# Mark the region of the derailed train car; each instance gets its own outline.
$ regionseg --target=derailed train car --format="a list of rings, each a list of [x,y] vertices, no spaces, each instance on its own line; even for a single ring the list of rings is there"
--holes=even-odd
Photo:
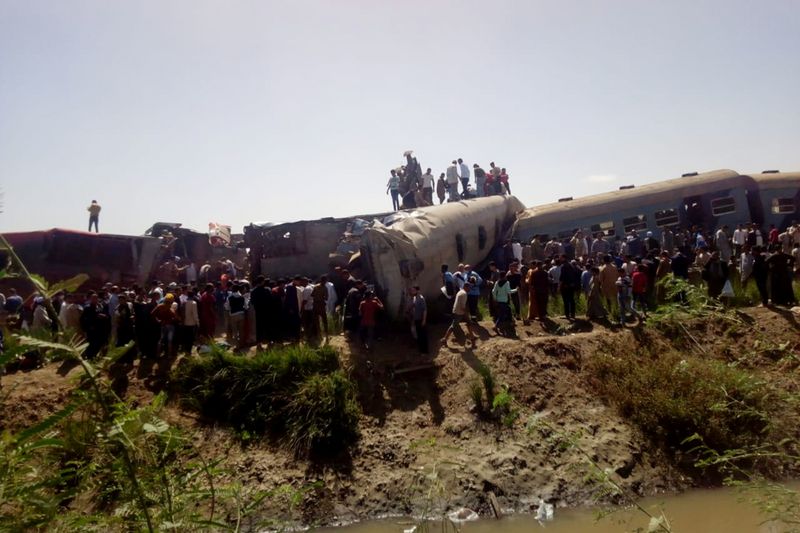
[[[346,266],[351,258],[358,250],[358,244],[363,231],[376,220],[385,220],[396,215],[392,213],[381,213],[341,218],[325,218],[317,220],[291,222],[276,225],[266,224],[250,224],[244,228],[244,245],[248,248],[252,275],[264,274],[274,278],[291,276],[299,274],[315,277],[330,273],[334,266]]]
[[[159,239],[150,237],[91,233],[60,229],[53,229],[44,231],[5,233],[4,236],[30,272],[40,275],[51,283],[67,279],[80,274],[88,274],[89,280],[81,289],[98,288],[107,282],[122,285],[142,284],[147,281],[158,259],[161,244]]]
[[[360,259],[369,281],[374,283],[390,315],[396,317],[402,316],[406,300],[407,291],[411,286],[419,285],[423,294],[429,301],[429,305],[439,297],[442,284],[440,265],[447,264],[453,269],[460,263],[477,265],[486,260],[495,245],[508,235],[517,214],[524,209],[524,205],[514,196],[492,196],[417,209],[412,215],[387,226],[376,224],[366,230],[361,238]]]
[[[566,198],[557,202],[527,209],[516,221],[513,237],[527,243],[536,235],[561,239],[569,238],[579,229],[592,234],[602,233],[608,237],[623,236],[634,230],[640,233],[651,230],[657,238],[665,227],[687,227],[698,226],[709,230],[720,226],[752,221],[761,224],[763,220],[757,179],[731,170],[720,170],[712,172],[686,174],[681,177],[637,187],[623,187],[618,191],[579,198]]]

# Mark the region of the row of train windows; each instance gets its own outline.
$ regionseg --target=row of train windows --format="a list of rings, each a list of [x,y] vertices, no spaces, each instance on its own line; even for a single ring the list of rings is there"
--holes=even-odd
[[[657,210],[654,214],[655,225],[660,228],[675,226],[679,224],[680,218],[678,209]],[[711,200],[711,211],[713,216],[719,216],[736,212],[736,202],[734,197],[722,197]],[[791,214],[797,210],[794,198],[773,198],[772,203],[772,214]],[[639,231],[647,229],[647,216],[643,214],[622,219],[625,234],[634,230]],[[591,225],[590,229],[592,236],[602,232],[605,236],[616,236],[615,224],[612,220]],[[559,240],[568,239],[574,235],[574,231],[562,231],[558,235]],[[698,204],[688,205],[683,206],[687,211],[691,208],[696,208]]]
[[[661,228],[679,225],[680,219],[678,209],[666,209],[656,211],[654,215],[655,226]],[[736,200],[732,197],[724,197],[715,199],[711,201],[711,211],[714,216],[718,216],[732,213],[736,211]],[[639,231],[647,229],[647,217],[644,213],[639,215],[623,218],[623,229],[626,234],[634,230]],[[595,235],[602,232],[606,236],[614,236],[616,233],[614,221],[608,221],[594,224],[590,228],[591,233]],[[692,206],[685,205],[687,212]],[[794,204],[792,200],[792,209]]]

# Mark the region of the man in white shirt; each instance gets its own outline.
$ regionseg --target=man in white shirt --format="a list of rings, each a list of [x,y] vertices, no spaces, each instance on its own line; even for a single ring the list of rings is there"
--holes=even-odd
[[[462,185],[463,192],[466,193],[469,184],[470,176],[470,172],[468,167],[463,161],[460,157],[458,160],[459,171],[459,175]]]
[[[303,328],[306,335],[310,338],[314,329],[313,324],[314,316],[313,312],[314,308],[313,295],[314,285],[306,278],[302,279],[301,308],[301,313]]]
[[[196,285],[198,277],[198,273],[196,265],[192,260],[184,268],[185,271],[186,283],[192,286]]]
[[[723,226],[722,228],[718,229],[715,235],[715,246],[720,255],[720,260],[727,264],[730,261],[732,252],[728,236],[726,232],[727,226]]]
[[[521,263],[523,258],[523,248],[520,242],[516,240],[512,240],[512,252],[515,259]]]
[[[741,255],[743,247],[747,241],[747,231],[743,229],[742,224],[738,224],[736,229],[734,230],[732,238],[735,249],[735,252],[737,256]]]
[[[429,205],[433,205],[432,196],[433,198],[434,178],[430,168],[428,168],[425,174],[422,175],[422,192],[425,199]]]
[[[186,298],[182,305],[183,309],[183,332],[182,336],[184,352],[191,353],[196,337],[199,324],[199,318],[197,301],[193,290],[190,290],[184,295]]]
[[[460,200],[458,189],[459,177],[457,167],[457,161],[453,160],[451,164],[446,171],[446,181],[449,193],[449,202],[455,202]]]
[[[468,282],[456,293],[452,310],[453,314],[452,322],[442,340],[442,344],[446,345],[455,328],[460,328],[460,324],[463,323],[466,325],[469,338],[474,346],[477,340],[477,336],[472,324],[468,309],[468,293],[472,285]]]

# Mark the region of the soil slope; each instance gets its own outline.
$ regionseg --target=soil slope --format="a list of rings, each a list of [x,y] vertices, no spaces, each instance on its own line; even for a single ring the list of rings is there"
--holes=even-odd
[[[582,366],[597,353],[632,354],[642,342],[668,347],[683,342],[687,350],[703,350],[709,357],[734,358],[753,351],[754,338],[791,343],[788,349],[800,354],[800,319],[791,312],[752,308],[739,314],[745,326],[735,330],[700,319],[688,325],[689,339],[668,338],[648,328],[612,329],[579,321],[572,325],[557,320],[546,329],[539,323],[518,327],[518,339],[499,338],[489,334],[490,324],[483,323],[481,339],[475,347],[463,347],[463,337],[452,340],[450,347],[438,347],[431,366],[415,356],[412,341],[399,334],[382,339],[373,354],[349,347],[342,336],[332,340],[358,386],[363,412],[360,441],[347,457],[321,462],[297,459],[277,446],[260,441],[242,446],[230,430],[210,425],[172,401],[166,418],[189,433],[202,452],[210,457],[225,456],[230,474],[248,486],[270,489],[286,484],[299,488],[320,482],[306,497],[295,518],[307,524],[331,524],[391,514],[417,513],[425,502],[421,494],[433,485],[437,489],[434,504],[453,507],[467,506],[486,516],[490,513],[489,492],[494,493],[503,509],[528,513],[537,507],[539,498],[562,505],[583,505],[595,502],[596,490],[586,481],[587,455],[624,487],[641,496],[681,490],[693,482],[672,465],[668,452],[657,449],[611,407],[599,401]],[[71,365],[53,363],[39,369],[3,376],[4,407],[0,411],[0,429],[19,429],[38,421],[64,404],[79,372]],[[180,361],[131,362],[116,366],[112,377],[119,392],[133,402],[147,402],[156,391],[169,387],[169,368]],[[482,363],[492,370],[498,390],[507,385],[521,414],[511,428],[476,414],[470,391]],[[777,379],[788,380],[790,389],[797,390],[795,373],[774,366],[774,360],[755,356],[747,361]],[[580,447],[565,447],[558,434],[571,435]],[[439,339],[443,328],[432,328],[431,339]],[[536,423],[541,419],[557,432]],[[433,468],[438,474],[426,478]]]

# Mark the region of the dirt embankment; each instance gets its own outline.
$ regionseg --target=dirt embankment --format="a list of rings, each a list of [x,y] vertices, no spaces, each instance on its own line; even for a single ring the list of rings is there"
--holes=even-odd
[[[582,322],[571,328],[565,321],[550,325],[547,332],[539,322],[518,328],[519,340],[490,337],[485,324],[478,346],[463,348],[458,338],[448,347],[437,348],[432,368],[420,368],[410,340],[402,337],[383,339],[373,355],[350,349],[342,337],[333,339],[358,386],[363,412],[360,441],[347,457],[324,463],[299,460],[278,447],[258,441],[242,447],[230,430],[209,425],[173,403],[166,417],[188,433],[202,452],[210,457],[224,456],[231,475],[248,486],[270,489],[286,484],[299,487],[319,482],[300,507],[297,518],[312,525],[418,512],[423,489],[437,483],[439,504],[470,507],[482,514],[489,514],[489,492],[496,494],[502,508],[522,512],[534,510],[540,498],[562,505],[591,504],[598,493],[586,480],[587,456],[633,494],[646,495],[682,490],[693,482],[674,466],[670,453],[656,447],[594,393],[584,363],[598,353],[635,354],[643,342],[653,348],[697,350],[702,356],[738,361],[783,382],[787,390],[797,390],[797,376],[775,365],[759,339],[778,345],[789,342],[788,351],[800,349],[800,319],[793,313],[751,308],[740,314],[741,322],[737,327],[701,320],[692,321],[681,334],[663,335],[649,328],[610,329]],[[66,401],[78,370],[53,363],[41,369],[2,377],[6,406],[0,414],[0,428],[23,428],[51,413]],[[476,414],[471,392],[482,364],[490,368],[498,391],[507,386],[520,415],[511,428]],[[113,377],[120,392],[133,402],[145,402],[168,384],[170,362],[140,364],[138,360],[115,369]],[[579,446],[565,446],[561,436],[571,437]],[[431,339],[439,339],[440,328],[432,328]],[[435,467],[438,476],[421,479]]]

